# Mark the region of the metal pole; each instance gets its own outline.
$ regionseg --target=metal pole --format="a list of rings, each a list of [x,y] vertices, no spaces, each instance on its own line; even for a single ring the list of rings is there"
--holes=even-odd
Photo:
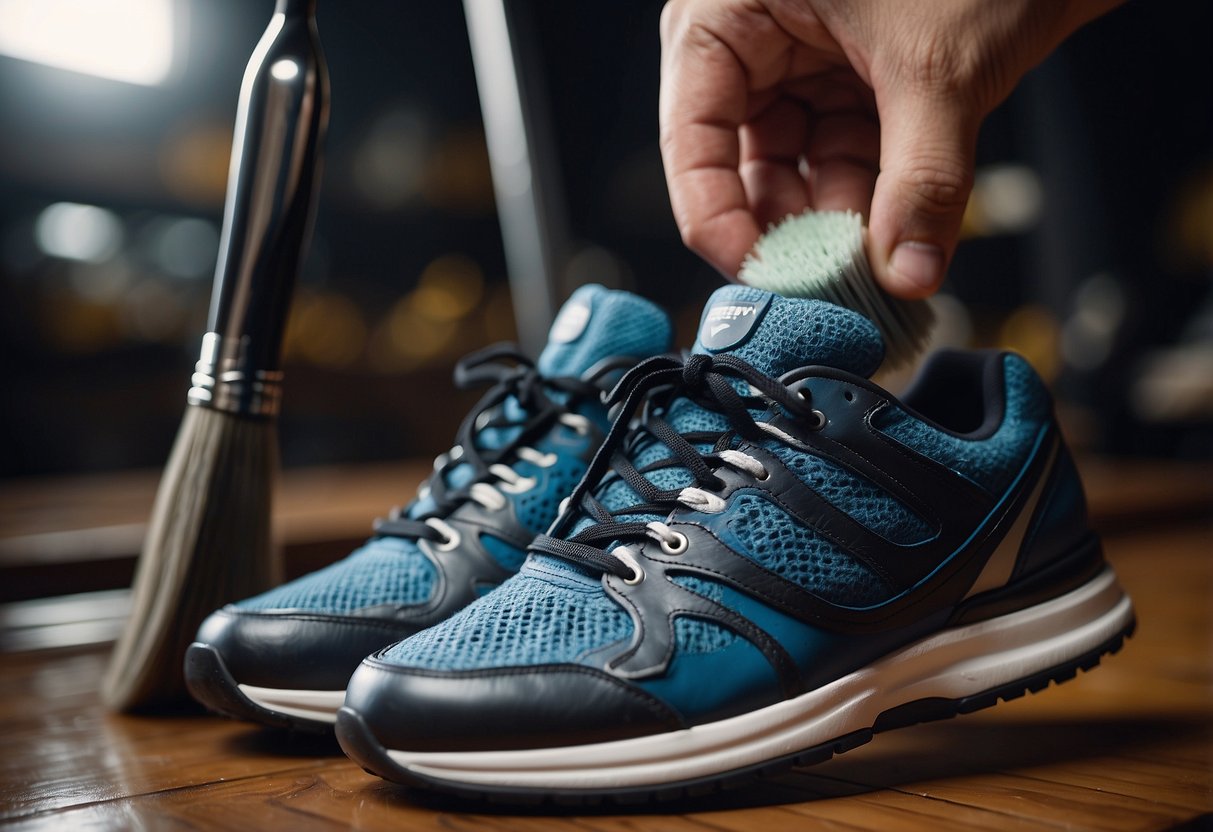
[[[542,347],[556,307],[563,246],[559,189],[552,186],[555,175],[551,165],[544,167],[544,156],[552,144],[544,145],[543,97],[537,93],[537,67],[526,68],[524,50],[520,50],[516,16],[512,19],[503,0],[463,0],[483,119],[520,345],[534,356]]]

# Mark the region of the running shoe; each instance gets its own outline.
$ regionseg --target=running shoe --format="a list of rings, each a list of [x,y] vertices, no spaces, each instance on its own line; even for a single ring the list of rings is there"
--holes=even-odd
[[[678,797],[826,758],[870,740],[875,732],[974,710],[1072,677],[1119,648],[1134,626],[1133,612],[1088,524],[1080,479],[1057,426],[1046,387],[1024,359],[1006,352],[941,352],[925,364],[914,386],[899,399],[869,380],[884,355],[880,335],[865,317],[820,301],[783,298],[749,287],[719,289],[706,307],[694,352],[684,358],[656,357],[629,371],[612,394],[622,412],[551,533],[538,537],[520,574],[452,618],[367,658],[352,677],[336,730],[345,752],[374,774],[412,786],[501,800],[574,802]]]
[[[498,345],[466,357],[456,366],[455,381],[461,387],[488,382],[492,386],[459,427],[454,446],[436,459],[433,472],[409,506],[376,523],[372,538],[345,559],[260,595],[224,607],[205,619],[186,655],[186,680],[194,697],[216,712],[273,726],[328,731],[343,700],[348,679],[364,656],[448,617],[517,572],[530,541],[556,519],[559,504],[581,478],[610,425],[601,394],[633,364],[668,349],[672,331],[666,314],[651,303],[628,293],[587,285],[574,293],[559,314],[536,365],[510,345]]]

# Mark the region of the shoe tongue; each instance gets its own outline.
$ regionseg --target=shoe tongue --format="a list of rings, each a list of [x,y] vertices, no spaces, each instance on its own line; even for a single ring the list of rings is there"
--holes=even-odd
[[[579,377],[603,359],[616,356],[629,356],[638,360],[668,351],[671,344],[672,330],[668,317],[659,307],[640,297],[624,291],[610,290],[594,283],[579,288],[562,307],[550,331],[548,343],[538,359],[537,367],[544,377]]]
[[[776,377],[806,365],[826,365],[869,378],[884,358],[884,343],[878,330],[867,318],[851,310],[821,300],[788,298],[749,286],[729,285],[716,291],[705,306],[693,352],[704,354],[734,354],[769,376]]]

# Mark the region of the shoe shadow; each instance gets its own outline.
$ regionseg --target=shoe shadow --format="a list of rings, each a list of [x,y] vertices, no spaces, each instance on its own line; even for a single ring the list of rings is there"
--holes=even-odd
[[[312,733],[250,725],[249,730],[229,736],[225,739],[226,750],[232,753],[244,755],[248,754],[293,757],[344,757],[343,753],[333,733]]]
[[[1213,743],[1213,724],[1205,715],[1186,717],[1097,718],[1084,720],[1000,720],[982,719],[935,722],[877,735],[871,743],[816,766],[795,769],[780,775],[755,779],[738,787],[699,797],[623,804],[605,801],[598,806],[566,806],[547,803],[535,806],[506,805],[446,796],[381,782],[366,786],[361,795],[369,801],[464,815],[552,816],[637,814],[658,815],[694,814],[774,806],[870,793],[914,783],[1018,770],[1163,747],[1174,741],[1204,735]]]
[[[796,771],[882,789],[911,783],[990,773],[1008,772],[1163,748],[1174,742],[1204,736],[1213,742],[1213,721],[1203,714],[1153,717],[1070,719],[1000,719],[987,717],[936,722],[878,735],[870,745],[851,754],[841,755],[821,765]]]

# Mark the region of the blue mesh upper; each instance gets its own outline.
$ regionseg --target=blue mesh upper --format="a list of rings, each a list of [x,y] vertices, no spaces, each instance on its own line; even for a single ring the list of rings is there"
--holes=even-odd
[[[862,476],[825,459],[798,451],[783,444],[772,441],[764,444],[764,448],[777,457],[798,478],[834,506],[891,542],[908,545],[926,540],[933,535],[933,530],[926,522],[897,499]]]
[[[868,567],[813,530],[802,525],[766,499],[750,494],[744,494],[732,500],[727,525],[739,550],[753,561],[820,597],[833,603],[852,606],[866,606],[893,597],[895,590]]]
[[[1048,392],[1039,378],[1023,358],[1008,354],[1004,359],[1006,409],[1002,423],[990,438],[978,440],[962,438],[942,431],[911,416],[900,408],[886,408],[876,413],[872,421],[873,425],[901,443],[959,473],[993,493],[1001,493],[1012,481],[1026,460],[1034,438],[1050,418],[1051,407]]]
[[[241,609],[261,611],[287,609],[342,614],[381,604],[414,605],[429,601],[437,581],[437,569],[412,540],[388,537],[373,539],[346,558],[323,569],[236,604]],[[584,327],[568,343],[550,343],[540,358],[540,372],[549,377],[578,375],[605,358],[619,356],[639,359],[669,349],[670,327],[666,315],[652,303],[624,292],[608,291],[599,286],[586,286],[574,293],[565,309],[585,308]],[[508,494],[520,523],[534,533],[545,531],[556,517],[559,502],[570,493],[586,469],[589,460],[572,451],[570,443],[553,441],[551,434],[534,443],[538,451],[557,454],[558,462],[547,468],[516,459],[510,465],[523,477],[536,477],[536,487],[518,494]],[[519,427],[490,427],[478,431],[473,440],[481,450],[501,449],[516,439]],[[526,554],[501,539],[482,538],[487,550],[505,569],[518,569]],[[446,467],[442,475],[449,489],[465,486],[472,473],[471,465],[456,463]],[[496,416],[509,423],[522,423],[528,415],[512,396],[499,405]],[[604,406],[589,400],[577,410],[605,430],[608,421]],[[425,495],[413,501],[404,513],[416,519],[434,511],[433,499]],[[552,433],[571,430],[558,424]],[[552,396],[559,401],[561,391],[552,391]],[[561,324],[552,327],[555,336]]]
[[[738,636],[730,630],[714,622],[684,615],[676,618],[674,624],[675,647],[681,654],[700,654],[716,652],[729,646],[737,640]]]
[[[384,660],[412,667],[454,670],[574,662],[586,652],[631,636],[631,619],[603,592],[599,581],[574,574],[549,572],[532,558],[520,573],[449,619],[393,646],[382,655]]]
[[[512,572],[516,572],[526,560],[527,554],[525,550],[487,532],[482,532],[479,536],[480,542],[486,551],[504,568]]]
[[[557,516],[560,501],[570,494],[588,467],[588,461],[570,454],[558,455],[557,463],[547,468],[541,468],[521,460],[513,466],[521,475],[536,477],[539,481],[536,487],[517,495],[509,495],[514,502],[517,519],[528,529],[536,533],[544,532]],[[543,452],[555,452],[560,447],[552,443],[537,443],[537,449]]]
[[[727,647],[739,638],[736,633],[714,622],[687,616],[681,616],[676,619],[674,629],[676,647],[681,653],[697,654],[714,652]],[[680,575],[669,578],[674,582],[717,603],[723,602],[723,588],[720,584],[689,575]]]
[[[304,610],[333,614],[345,614],[370,605],[388,603],[409,605],[421,603],[429,598],[437,578],[436,568],[412,541],[395,538],[380,538],[369,542],[346,558],[320,570],[238,603],[239,608],[252,611],[276,609]]]
[[[632,638],[629,614],[604,591],[598,573],[553,557],[533,555],[516,577],[457,616],[390,649],[386,660],[420,668],[451,670],[577,662],[591,652]],[[800,523],[775,503],[755,493],[743,491],[733,497],[726,512],[712,522],[713,530],[727,546],[773,573],[830,602],[848,606],[871,606],[892,598],[899,591],[866,564],[817,531]],[[860,316],[814,301],[772,298],[750,333],[732,351],[771,376],[810,364],[827,364],[865,375],[879,363],[883,348],[876,330]],[[898,409],[882,414],[879,427],[893,437],[992,488],[1009,481],[1023,461],[1050,407],[1043,386],[1021,359],[1007,359],[1007,409],[1004,423],[986,440],[963,440],[925,425]],[[772,441],[764,443],[795,475],[839,509],[892,542],[908,545],[928,539],[935,531],[904,504],[867,479],[838,465]],[[713,654],[733,657],[746,640],[723,625],[683,614],[673,620],[676,655],[670,667],[709,660]],[[663,415],[680,432],[725,430],[725,418],[679,399]],[[598,499],[615,512],[635,504],[639,498],[617,477],[609,474],[595,491]],[[698,577],[682,575],[670,580],[719,603],[731,593],[746,594]],[[650,438],[629,449],[629,458],[639,470],[668,457],[669,450]],[[677,488],[690,482],[687,471],[672,466],[645,474],[659,489]],[[768,295],[749,287],[726,287],[713,300],[763,300]],[[665,684],[672,677],[657,677],[639,682],[662,697],[682,688]],[[784,647],[802,657],[809,649],[791,639]],[[665,519],[624,515],[623,519]],[[592,522],[583,516],[575,529]]]
[[[547,377],[580,376],[604,358],[611,356],[632,356],[640,358],[662,353],[670,348],[672,329],[668,318],[660,308],[637,296],[623,291],[612,291],[591,283],[576,290],[565,304],[553,326],[549,342],[538,359],[537,368]]]
[[[883,355],[883,342],[877,329],[864,316],[822,301],[782,298],[752,287],[731,285],[717,290],[708,301],[705,311],[715,305],[740,301],[769,302],[747,339],[734,348],[715,352],[734,354],[768,375],[777,376],[805,365],[822,364],[844,368],[867,375],[878,366]],[[724,415],[702,408],[686,398],[672,403],[662,417],[681,433],[727,430],[729,426]],[[617,511],[640,502],[639,497],[621,479],[607,478],[595,495],[609,510]],[[664,490],[689,486],[694,478],[684,468],[660,468],[645,475],[656,486]],[[670,455],[669,449],[662,443],[650,439],[632,450],[630,460],[639,470]],[[658,520],[660,515],[624,515],[623,520]],[[573,528],[578,531],[590,523],[583,517]],[[697,340],[695,352],[706,352]],[[698,449],[704,453],[711,450],[704,445]]]

